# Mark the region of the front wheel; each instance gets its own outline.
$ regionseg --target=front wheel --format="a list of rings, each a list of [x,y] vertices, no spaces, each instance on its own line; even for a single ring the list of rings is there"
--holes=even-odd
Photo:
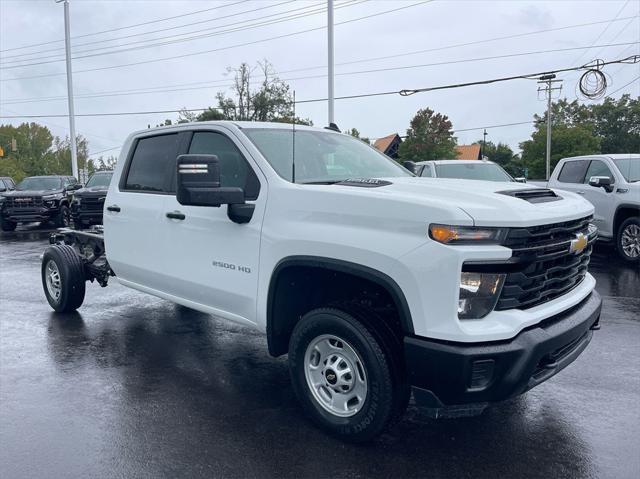
[[[394,387],[394,370],[384,351],[384,347],[361,322],[343,311],[331,308],[312,310],[302,317],[294,329],[289,346],[289,365],[294,390],[305,411],[315,423],[327,431],[348,440],[360,442],[372,439],[383,431],[394,415],[395,394]]]
[[[74,311],[82,305],[85,295],[85,281],[84,266],[81,258],[70,245],[55,245],[47,248],[43,254],[41,270],[42,283],[46,298],[52,308],[57,312],[69,312]]]
[[[4,218],[0,217],[0,228],[1,230],[6,232],[10,232],[15,230],[17,226],[17,223],[12,221],[6,220]]]
[[[69,227],[71,220],[71,213],[69,207],[66,205],[62,205],[58,214],[55,220],[55,225],[58,227]]]
[[[630,262],[636,262],[640,261],[640,220],[636,217],[629,217],[619,227],[616,241],[618,252],[623,259]]]

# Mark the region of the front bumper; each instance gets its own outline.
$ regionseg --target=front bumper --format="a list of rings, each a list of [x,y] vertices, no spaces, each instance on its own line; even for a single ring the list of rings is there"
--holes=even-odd
[[[410,336],[404,338],[405,359],[409,380],[414,389],[416,400],[432,407],[501,401],[523,393],[548,379],[574,361],[591,341],[594,329],[598,329],[602,300],[597,292],[593,291],[590,295],[577,305],[570,309],[522,331],[512,340],[471,344],[428,339]]]
[[[103,214],[102,210],[96,211],[89,211],[75,208],[72,212],[72,217],[75,223],[79,221],[85,224],[102,224],[103,218]]]
[[[16,222],[26,222],[47,221],[52,219],[60,213],[60,207],[51,208],[40,206],[41,207],[21,208],[8,208],[2,211],[2,215],[5,220]]]

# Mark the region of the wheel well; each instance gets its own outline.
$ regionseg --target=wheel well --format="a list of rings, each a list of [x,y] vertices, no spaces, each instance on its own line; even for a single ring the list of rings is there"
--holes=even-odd
[[[619,207],[616,211],[614,219],[614,232],[613,230],[614,238],[617,233],[620,226],[627,218],[640,215],[640,206],[630,205],[624,205]]]
[[[393,280],[381,272],[356,264],[328,259],[294,259],[283,262],[274,270],[269,289],[267,311],[267,331],[269,351],[272,356],[279,356],[287,352],[289,339],[295,325],[305,313],[316,308],[347,303],[357,306],[373,309],[393,333],[401,340],[404,334],[413,334],[413,329],[409,309],[401,290]]]

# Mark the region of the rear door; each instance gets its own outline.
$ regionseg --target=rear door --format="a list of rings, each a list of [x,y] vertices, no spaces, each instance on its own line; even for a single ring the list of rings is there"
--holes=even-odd
[[[171,177],[179,147],[180,135],[176,133],[140,137],[134,140],[117,185],[111,185],[104,212],[105,242],[108,260],[115,273],[123,283],[148,290],[163,291],[171,280],[171,276],[167,270],[164,257],[163,242],[164,203],[170,189]]]
[[[219,160],[222,187],[240,187],[244,189],[246,202],[256,205],[251,221],[245,224],[239,224],[229,220],[227,204],[217,207],[185,206],[178,203],[175,194],[166,196],[162,218],[163,259],[174,280],[166,286],[171,294],[191,302],[190,306],[210,312],[235,321],[255,323],[257,286],[261,230],[266,202],[266,181],[240,142],[227,129],[214,127],[209,130],[198,130],[193,132],[186,141],[187,145],[184,151],[193,154],[215,154]],[[170,190],[175,191],[175,177]]]

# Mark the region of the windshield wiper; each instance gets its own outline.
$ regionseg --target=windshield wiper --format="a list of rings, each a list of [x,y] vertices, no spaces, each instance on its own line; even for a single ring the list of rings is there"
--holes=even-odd
[[[332,185],[341,182],[345,180],[323,180],[321,181],[317,181],[301,182],[297,184],[314,185]]]

